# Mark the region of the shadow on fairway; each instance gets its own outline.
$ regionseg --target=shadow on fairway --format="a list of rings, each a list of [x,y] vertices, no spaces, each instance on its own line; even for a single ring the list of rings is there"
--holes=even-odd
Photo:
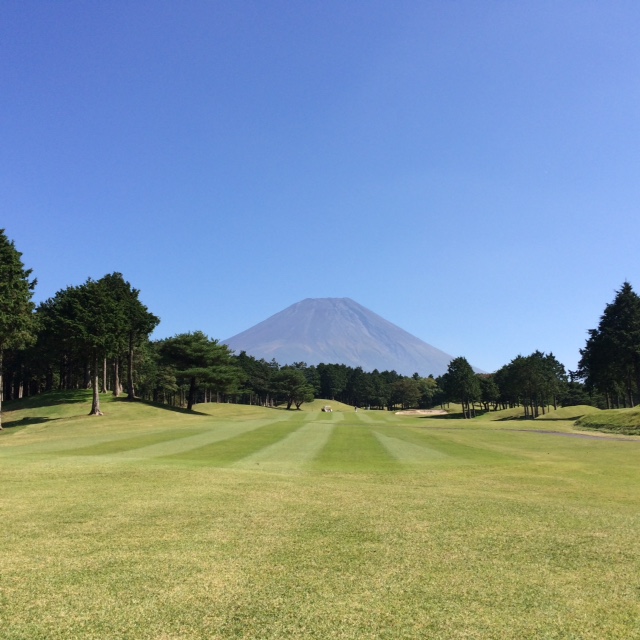
[[[437,420],[463,420],[464,418],[463,413],[447,413],[449,414],[431,415],[424,415],[418,417],[422,419]],[[478,412],[476,412],[476,417],[482,415]]]
[[[135,403],[140,403],[155,408],[178,413],[185,415],[197,415],[211,417],[211,415],[207,413],[195,410],[190,411],[185,408],[173,406],[151,401],[144,400],[137,398],[133,401],[129,401],[127,397],[120,397],[111,400],[117,402],[121,402],[134,404]]]
[[[540,419],[541,420],[546,422],[565,421],[575,421],[585,416],[585,414],[581,414],[583,413],[575,415],[569,415],[566,417],[549,417],[544,414],[540,414],[536,420]]]
[[[82,403],[91,401],[91,390],[73,390],[71,391],[55,391],[47,392],[34,396],[17,400],[7,401],[3,403],[3,411],[12,411],[26,409],[38,408],[57,405],[68,404]]]
[[[420,419],[437,420],[465,420],[463,413],[448,413],[450,414],[434,415],[429,415],[419,416]],[[533,418],[523,416],[509,416],[491,419],[492,422],[509,422],[532,421]],[[476,415],[469,420],[479,419],[490,414],[490,412],[482,411],[476,411]]]
[[[60,418],[37,417],[26,417],[21,419],[4,422],[2,424],[3,429],[9,429],[17,427],[24,427],[37,424],[41,424],[51,422],[59,419]]]

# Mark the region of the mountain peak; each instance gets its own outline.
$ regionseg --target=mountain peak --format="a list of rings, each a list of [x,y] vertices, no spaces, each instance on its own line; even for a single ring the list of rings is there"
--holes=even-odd
[[[419,339],[349,298],[307,298],[286,308],[249,329],[223,341],[235,352],[245,351],[256,358],[274,359],[281,365],[304,361],[310,366],[322,363],[343,364],[353,367],[362,367],[364,371],[380,370],[393,370],[404,375],[411,375],[416,372],[423,376],[444,374],[453,357]]]

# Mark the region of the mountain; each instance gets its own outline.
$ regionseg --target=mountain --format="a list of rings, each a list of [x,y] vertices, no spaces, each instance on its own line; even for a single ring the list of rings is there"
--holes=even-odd
[[[309,365],[324,363],[344,364],[353,367],[361,366],[364,371],[380,370],[393,370],[404,375],[411,375],[417,371],[422,377],[431,374],[437,376],[445,373],[452,356],[430,345],[348,298],[323,298],[319,299],[306,299],[289,307],[247,330],[223,341],[237,353],[244,351],[258,359],[275,360],[281,365],[304,361]]]

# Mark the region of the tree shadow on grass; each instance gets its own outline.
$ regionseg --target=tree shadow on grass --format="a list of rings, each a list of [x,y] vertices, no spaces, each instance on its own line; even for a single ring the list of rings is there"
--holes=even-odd
[[[133,401],[129,401],[127,397],[113,398],[113,401],[135,404],[138,403],[155,408],[178,413],[185,415],[197,415],[201,416],[212,417],[211,414],[195,410],[190,411],[182,407],[177,407],[157,402],[150,401],[137,398]]]
[[[585,413],[566,417],[551,417],[551,418],[541,415],[537,418],[544,422],[567,421],[575,421],[583,417],[584,417]]]
[[[60,418],[36,417],[25,417],[25,418],[7,421],[3,421],[2,425],[3,429],[9,429],[17,427],[24,427],[37,424],[42,424],[54,421]]]
[[[422,419],[437,420],[464,420],[465,418],[461,411],[456,413],[452,413],[436,415],[430,415],[418,416]],[[526,421],[528,422],[533,420],[533,418],[522,415],[520,416],[508,416],[499,418],[495,418],[491,421],[498,422],[513,422]],[[475,415],[471,420],[478,419],[488,415],[492,412],[480,411],[476,410]]]
[[[57,391],[52,391],[20,399],[7,401],[3,403],[3,411],[13,411],[25,409],[30,409],[65,404],[84,403],[90,401],[91,397],[91,390],[83,390]]]

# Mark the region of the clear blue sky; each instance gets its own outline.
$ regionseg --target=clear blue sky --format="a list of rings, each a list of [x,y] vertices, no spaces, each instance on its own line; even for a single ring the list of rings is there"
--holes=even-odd
[[[230,337],[305,297],[349,297],[440,349],[489,371],[536,349],[554,353],[569,369],[575,367],[587,334],[626,278],[640,293],[640,3],[609,1],[438,1],[125,1],[93,2],[5,0],[0,4],[0,222],[38,278],[37,302],[62,288],[118,270],[140,291],[143,302],[162,319],[156,338],[198,328],[219,339]]]

